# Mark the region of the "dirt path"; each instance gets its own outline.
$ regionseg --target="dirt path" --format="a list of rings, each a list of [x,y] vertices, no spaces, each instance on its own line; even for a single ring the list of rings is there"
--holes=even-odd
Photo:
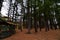
[[[39,31],[38,33],[34,33],[33,29],[32,32],[31,30],[32,34],[26,34],[27,31],[25,30],[22,31],[24,32],[17,31],[16,34],[12,35],[12,36],[5,39],[3,40],[60,40],[60,30],[59,29],[55,30],[51,30],[47,32],[44,31],[44,28],[41,32]]]

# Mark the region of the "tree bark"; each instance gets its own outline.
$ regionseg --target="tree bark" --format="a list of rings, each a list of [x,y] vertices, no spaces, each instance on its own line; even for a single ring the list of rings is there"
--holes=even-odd
[[[30,9],[29,5],[29,1],[31,0],[27,0],[27,21],[28,33],[28,34],[32,33],[30,32],[31,28],[31,17],[30,14],[31,16],[30,11],[29,7]]]

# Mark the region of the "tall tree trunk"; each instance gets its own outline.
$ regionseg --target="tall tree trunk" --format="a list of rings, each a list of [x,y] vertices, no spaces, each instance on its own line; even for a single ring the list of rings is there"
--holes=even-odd
[[[10,19],[11,13],[10,13],[12,2],[12,0],[10,0],[9,8],[8,13],[8,21],[12,20]]]
[[[37,15],[36,10],[36,0],[35,0],[34,11],[34,24],[35,32],[37,32],[37,16],[36,13]]]
[[[30,4],[31,2],[31,29],[32,27],[32,0],[31,0]]]
[[[31,27],[31,16],[30,12],[29,1],[31,0],[27,0],[27,22],[28,32],[30,35],[31,31],[30,33]]]
[[[49,26],[48,22],[49,18],[49,6],[51,6],[46,3],[50,2],[48,0],[44,0],[44,8],[45,12],[44,10],[45,22],[45,31],[48,31],[49,30]]]
[[[15,20],[14,16],[15,18],[15,2],[13,5],[13,12],[12,16],[13,14],[12,21],[13,23]]]
[[[17,6],[18,4],[16,0],[15,3],[15,9],[16,7],[15,12],[16,10],[15,17],[15,22],[17,22],[17,18],[18,14],[17,10],[18,10]]]
[[[41,13],[42,15],[42,10],[39,9],[43,9],[41,8],[41,4],[40,0],[38,2],[39,11],[38,9],[38,11],[39,21],[39,27],[41,32],[42,24],[41,26],[42,23],[41,22],[42,17]]]
[[[23,0],[21,0],[21,11],[20,22],[20,28],[21,32],[22,32],[24,24],[24,19],[23,16],[24,18],[25,12],[24,4],[22,3],[24,3]],[[23,18],[23,22],[22,21]]]

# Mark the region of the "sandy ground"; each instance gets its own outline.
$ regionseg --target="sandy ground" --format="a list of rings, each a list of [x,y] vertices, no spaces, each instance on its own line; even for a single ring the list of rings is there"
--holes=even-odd
[[[36,33],[35,34],[34,30],[31,30],[31,34],[26,34],[27,30],[25,29],[24,28],[23,32],[22,32],[18,30],[17,29],[16,34],[13,35],[3,40],[60,40],[60,30],[59,29],[55,30],[51,30],[47,32],[46,33],[44,29],[42,29],[42,31],[37,30],[39,31]]]

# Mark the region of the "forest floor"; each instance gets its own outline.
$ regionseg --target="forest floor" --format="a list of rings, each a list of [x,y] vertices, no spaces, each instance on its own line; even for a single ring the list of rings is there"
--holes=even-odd
[[[45,29],[42,29],[42,31],[37,30],[39,31],[36,33],[35,34],[34,29],[31,30],[31,34],[27,34],[27,29],[24,29],[22,33],[20,30],[18,30],[15,32],[17,33],[9,37],[4,39],[5,40],[60,40],[60,30],[59,29],[55,30],[50,30],[47,32],[45,32]]]

